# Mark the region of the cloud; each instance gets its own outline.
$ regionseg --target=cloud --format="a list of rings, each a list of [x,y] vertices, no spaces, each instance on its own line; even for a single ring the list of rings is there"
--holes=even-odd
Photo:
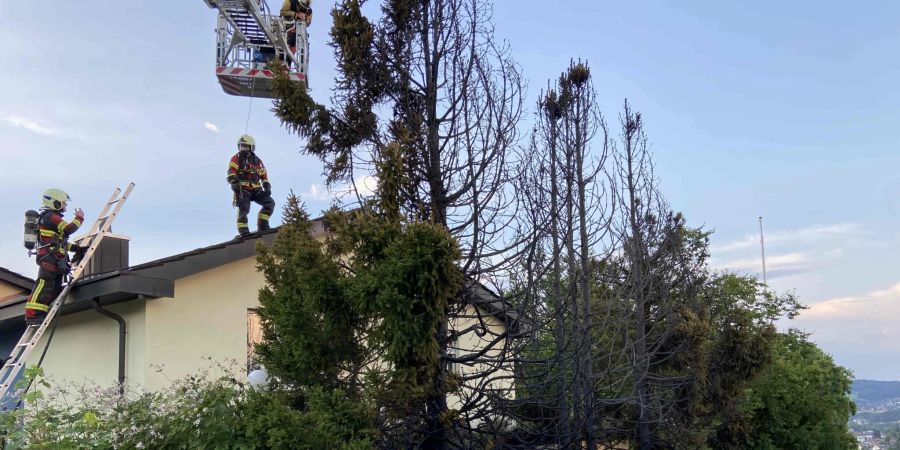
[[[30,119],[15,115],[8,115],[3,118],[6,123],[11,126],[25,129],[41,136],[54,136],[60,134],[58,129],[42,125]]]
[[[306,198],[315,201],[326,201],[355,195],[353,190],[349,184],[342,185],[329,189],[316,184],[312,184],[305,194]],[[372,176],[367,175],[358,177],[354,182],[355,189],[361,197],[368,197],[374,195],[377,188],[378,182],[377,178]]]
[[[900,282],[887,289],[871,292],[863,295],[830,299],[813,305],[801,314],[801,318],[823,320],[851,320],[855,319],[874,320],[886,318],[892,322],[900,322]],[[883,330],[892,328],[888,326],[879,328]]]
[[[366,197],[370,196],[374,194],[377,188],[378,184],[378,180],[376,177],[367,175],[357,178],[354,183],[358,192],[361,196]]]
[[[45,123],[41,123],[30,118],[15,114],[4,114],[0,113],[0,121],[4,122],[11,127],[24,129],[39,136],[72,141],[76,141],[95,145],[101,142],[120,141],[125,137],[113,129],[89,129],[99,123],[105,122],[101,119],[97,120],[89,120],[90,125],[79,127],[61,127],[49,126]],[[86,113],[82,112],[81,122],[85,122]]]
[[[203,124],[206,129],[211,131],[215,133],[219,133],[220,131],[219,127],[215,124],[207,121]]]
[[[815,340],[837,356],[849,359],[869,355],[874,360],[861,362],[873,371],[882,363],[900,361],[900,347],[896,346],[900,338],[900,282],[889,288],[860,295],[836,298],[813,304],[799,315],[791,325],[811,332]],[[892,378],[898,378],[896,372]]]
[[[858,377],[891,380],[900,378],[900,347],[896,346],[900,338],[900,281],[889,288],[858,295],[836,298],[812,304],[793,321],[787,322],[782,325],[798,328],[811,333],[813,340],[828,352],[834,355],[838,363],[852,367]]]
[[[317,184],[312,184],[309,188],[305,194],[305,198],[315,201],[329,201],[331,198],[327,189],[322,187]]]
[[[764,236],[766,245],[785,244],[806,244],[828,240],[864,236],[864,232],[858,224],[854,223],[839,223],[841,224],[821,225],[792,230],[782,230],[771,232],[766,232]],[[715,253],[722,252],[728,252],[753,248],[758,248],[760,244],[760,238],[758,234],[749,234],[742,238],[720,244],[711,244],[711,252]]]
[[[767,255],[766,260],[766,265],[768,278],[775,278],[807,272],[815,266],[816,259],[812,258],[809,254],[801,252],[792,253],[777,255]],[[761,271],[761,257],[755,258],[746,258],[733,260],[725,263],[710,262],[712,266],[730,271],[747,272],[757,272]]]
[[[795,265],[807,263],[809,259],[805,253],[797,252],[788,254],[767,256],[766,261],[768,267],[772,267],[795,266]],[[723,266],[735,269],[741,269],[754,268],[760,265],[761,261],[760,260],[746,259],[739,259],[726,264]]]

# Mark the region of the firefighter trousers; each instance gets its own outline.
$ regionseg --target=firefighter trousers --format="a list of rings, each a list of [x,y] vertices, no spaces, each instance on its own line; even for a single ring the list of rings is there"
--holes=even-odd
[[[250,191],[242,189],[238,194],[237,203],[238,210],[237,223],[238,233],[245,234],[249,232],[248,219],[248,215],[250,211],[251,202],[255,202],[261,206],[257,219],[257,225],[259,230],[264,230],[269,228],[269,219],[275,207],[275,203],[270,194],[263,190],[259,189]]]
[[[67,258],[51,253],[42,256],[38,256],[37,261],[39,269],[35,285],[29,298],[26,304],[25,313],[26,319],[41,318],[46,315],[52,302],[61,291],[63,280],[68,272],[68,263]]]

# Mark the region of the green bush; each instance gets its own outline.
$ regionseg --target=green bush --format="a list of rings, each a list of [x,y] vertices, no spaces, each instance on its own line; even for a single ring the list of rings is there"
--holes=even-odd
[[[303,408],[294,408],[297,400],[280,391],[254,389],[230,376],[213,377],[203,374],[176,380],[170,388],[156,392],[127,392],[123,400],[116,387],[105,389],[93,386],[68,389],[52,385],[43,379],[40,369],[34,368],[25,373],[43,390],[29,392],[25,398],[25,408],[0,414],[0,429],[5,441],[4,448],[67,449],[159,448],[176,449],[254,449],[258,448],[287,449],[327,449],[354,450],[371,448],[372,432],[360,425],[368,423],[369,411],[365,405],[345,401],[339,392],[312,391],[302,400]]]

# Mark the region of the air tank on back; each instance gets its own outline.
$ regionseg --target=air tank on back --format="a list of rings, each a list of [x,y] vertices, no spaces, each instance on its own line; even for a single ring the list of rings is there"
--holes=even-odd
[[[24,247],[30,251],[34,251],[37,246],[39,230],[38,227],[38,220],[40,215],[37,211],[31,210],[25,211],[24,236]]]

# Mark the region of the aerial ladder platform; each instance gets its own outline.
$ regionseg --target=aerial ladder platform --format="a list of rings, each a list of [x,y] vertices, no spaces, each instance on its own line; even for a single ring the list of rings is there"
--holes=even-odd
[[[19,374],[24,368],[28,358],[39,342],[47,329],[56,317],[67,298],[73,286],[79,281],[93,254],[97,249],[104,236],[109,233],[113,222],[121,210],[134,187],[134,183],[130,183],[123,192],[119,187],[114,191],[96,220],[86,235],[76,239],[81,245],[88,248],[81,260],[71,269],[68,282],[52,303],[51,307],[41,324],[29,324],[0,371],[0,399],[4,399],[13,387]]]
[[[303,88],[307,89],[309,49],[307,24],[305,20],[289,20],[270,12],[265,0],[202,0],[209,8],[218,10],[216,58],[215,72],[219,82],[225,92],[232,95],[268,98],[274,98],[272,87],[275,76],[267,64],[272,60],[280,60],[288,66],[288,77]],[[296,35],[295,44],[292,48],[288,42],[291,34]]]

